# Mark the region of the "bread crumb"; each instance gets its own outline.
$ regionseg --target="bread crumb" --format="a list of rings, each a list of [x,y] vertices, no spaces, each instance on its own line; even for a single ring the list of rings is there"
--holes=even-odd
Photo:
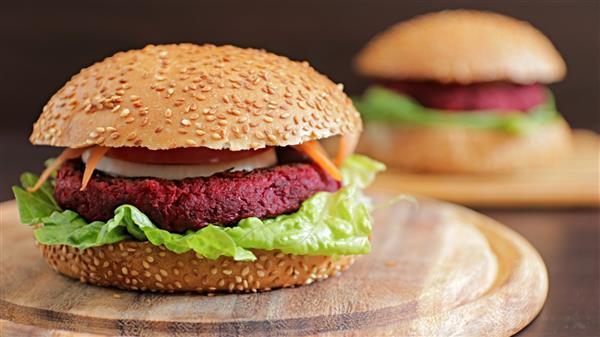
[[[390,267],[395,267],[397,265],[396,261],[392,260],[388,260],[385,264],[386,266],[392,268]]]

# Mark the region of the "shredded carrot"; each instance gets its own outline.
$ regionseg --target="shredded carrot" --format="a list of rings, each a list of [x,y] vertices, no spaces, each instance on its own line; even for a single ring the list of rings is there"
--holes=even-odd
[[[346,135],[342,135],[339,140],[338,149],[336,156],[334,160],[334,164],[339,167],[340,167],[348,156],[353,153],[356,147],[358,140],[358,134],[350,134]]]
[[[27,190],[29,192],[33,192],[37,191],[50,176],[56,170],[67,160],[76,158],[82,155],[82,153],[88,148],[67,148],[45,169],[36,183],[33,187],[28,187]]]
[[[81,186],[80,191],[83,191],[86,187],[93,173],[95,168],[100,160],[103,158],[106,153],[110,148],[108,147],[96,146],[90,150],[90,155],[86,163],[85,170],[84,172]]]
[[[336,181],[341,181],[342,177],[340,172],[338,168],[331,161],[322,147],[321,144],[316,141],[310,141],[294,146],[294,148],[304,153],[314,161],[318,165],[333,177]]]

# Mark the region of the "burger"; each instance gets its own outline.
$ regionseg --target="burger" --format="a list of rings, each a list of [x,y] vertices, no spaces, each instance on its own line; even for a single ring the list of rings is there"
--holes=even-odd
[[[13,187],[22,223],[33,225],[35,239],[47,263],[60,273],[87,283],[140,291],[253,292],[306,284],[335,275],[348,268],[358,255],[370,252],[371,217],[368,199],[360,192],[384,166],[364,156],[351,155],[362,127],[360,116],[342,89],[308,65],[260,50],[224,46],[180,44],[158,45],[115,54],[73,76],[46,104],[30,138],[31,143],[66,148],[57,158],[50,160],[40,177],[27,173],[21,177],[22,187]],[[325,138],[339,143],[338,152],[330,156],[318,142]]]
[[[566,66],[558,51],[542,33],[528,23],[498,14],[472,10],[449,10],[420,16],[398,24],[374,37],[355,58],[357,71],[375,83],[355,103],[365,122],[365,131],[358,150],[395,167],[413,171],[466,174],[508,172],[549,164],[564,157],[569,151],[571,139],[569,126],[556,110],[552,93],[546,85],[560,80],[565,76]]]

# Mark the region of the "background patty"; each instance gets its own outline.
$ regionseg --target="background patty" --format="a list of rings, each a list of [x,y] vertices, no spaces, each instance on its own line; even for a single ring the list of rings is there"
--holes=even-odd
[[[62,166],[57,175],[54,195],[60,206],[77,212],[89,221],[98,220],[105,221],[113,217],[115,208],[123,204],[134,205],[147,215],[158,227],[174,232],[182,232],[188,229],[200,229],[208,224],[221,225],[233,225],[243,218],[252,217],[267,218],[296,211],[304,200],[320,191],[337,191],[341,185],[315,164],[290,164],[255,170],[248,172],[226,172],[207,177],[189,178],[181,180],[167,180],[155,178],[125,178],[108,176],[96,171],[84,191],[79,191],[84,167],[80,160],[70,160]]]
[[[468,85],[446,84],[431,82],[391,81],[384,81],[383,85],[394,90],[404,93],[414,98],[426,107],[451,111],[456,110],[460,111],[479,110],[492,110],[512,112],[517,111],[526,111],[546,101],[546,88],[541,84],[521,85],[509,83],[477,83]]]

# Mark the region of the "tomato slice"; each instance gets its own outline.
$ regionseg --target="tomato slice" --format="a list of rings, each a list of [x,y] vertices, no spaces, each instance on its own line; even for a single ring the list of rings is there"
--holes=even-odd
[[[122,147],[120,148],[113,148],[107,152],[106,156],[113,158],[132,162],[148,164],[164,164],[168,165],[193,164],[198,165],[207,164],[211,164],[241,160],[251,157],[269,149],[267,148],[256,150],[233,151],[225,150],[215,150],[201,147],[189,148],[178,148],[166,150],[153,150],[137,147]]]

